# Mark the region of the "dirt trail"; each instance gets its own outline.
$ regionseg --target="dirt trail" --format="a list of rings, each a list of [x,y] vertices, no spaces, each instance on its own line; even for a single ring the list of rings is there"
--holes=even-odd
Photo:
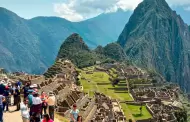
[[[17,108],[14,106],[13,106],[9,107],[9,108],[11,112],[7,112],[3,114],[4,118],[3,116],[4,119],[4,122],[22,122],[21,112],[19,111],[13,111]],[[55,121],[53,122],[61,122],[55,118]]]

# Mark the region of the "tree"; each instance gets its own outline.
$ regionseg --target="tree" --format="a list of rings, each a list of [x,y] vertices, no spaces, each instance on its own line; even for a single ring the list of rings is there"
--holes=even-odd
[[[140,115],[142,115],[142,103],[139,109],[140,111]]]

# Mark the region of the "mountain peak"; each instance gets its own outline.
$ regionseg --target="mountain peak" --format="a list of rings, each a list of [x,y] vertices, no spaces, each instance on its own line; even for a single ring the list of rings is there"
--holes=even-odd
[[[67,43],[67,41],[70,42],[78,42],[82,44],[86,44],[85,43],[82,38],[78,33],[74,33],[70,35],[66,40]]]
[[[145,1],[141,2],[135,10],[145,12],[149,11],[159,13],[163,13],[161,14],[166,13],[167,13],[171,11],[171,9],[168,4],[165,0],[143,0]],[[142,10],[139,10],[140,9]]]
[[[74,33],[68,37],[61,46],[57,57],[59,60],[59,58],[63,58],[67,57],[68,53],[72,53],[74,52],[76,53],[80,51],[89,51],[89,48],[88,47],[84,42],[80,35],[76,33]]]
[[[136,64],[143,67],[147,68],[154,69],[164,76],[168,82],[169,81],[178,82],[183,89],[190,91],[190,86],[183,85],[188,82],[189,85],[190,79],[190,74],[189,69],[185,66],[190,64],[189,60],[185,59],[190,55],[188,51],[186,51],[190,49],[190,35],[188,27],[183,21],[180,16],[173,12],[171,8],[170,8],[165,0],[145,0],[139,4],[137,8],[135,9],[133,14],[126,25],[122,33],[119,37],[118,42],[124,49],[128,57]],[[184,72],[184,76],[182,73],[180,72]]]

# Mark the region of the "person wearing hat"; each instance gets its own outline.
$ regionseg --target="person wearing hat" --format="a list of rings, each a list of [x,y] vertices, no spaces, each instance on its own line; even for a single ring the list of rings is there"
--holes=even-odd
[[[70,116],[71,120],[69,121],[73,122],[77,122],[78,118],[79,114],[78,116],[79,112],[79,109],[78,111],[77,106],[78,105],[74,104],[72,110],[70,112]]]
[[[49,93],[49,97],[47,99],[48,106],[49,114],[51,119],[54,120],[54,112],[56,99],[52,91],[50,92]]]

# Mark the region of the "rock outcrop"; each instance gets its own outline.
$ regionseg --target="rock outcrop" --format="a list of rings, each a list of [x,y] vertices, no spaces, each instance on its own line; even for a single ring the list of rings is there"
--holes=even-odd
[[[118,42],[124,49],[127,55],[133,62],[139,66],[144,67],[150,69],[155,69],[165,77],[169,81],[176,82],[182,87],[184,91],[190,92],[190,51],[189,53],[190,47],[190,31],[188,25],[184,23],[180,16],[176,14],[176,12],[171,9],[168,5],[165,0],[145,0],[139,4],[130,18],[123,31],[119,37]]]

